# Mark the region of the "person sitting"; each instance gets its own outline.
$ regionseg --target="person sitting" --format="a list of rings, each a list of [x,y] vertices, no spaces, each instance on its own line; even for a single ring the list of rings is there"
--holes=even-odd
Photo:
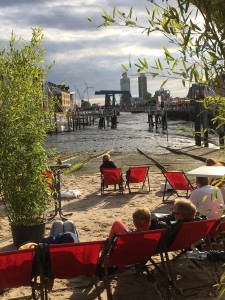
[[[100,167],[100,171],[103,175],[103,169],[106,168],[106,169],[109,168],[117,168],[115,164],[113,164],[115,163],[111,161],[111,158],[109,154],[105,154],[104,156],[103,154],[102,163]],[[102,184],[103,187],[104,185],[104,180],[103,178],[101,185]],[[106,188],[109,186],[105,185]],[[116,189],[116,186],[113,187]]]
[[[69,220],[68,220],[64,222],[60,220],[57,220],[53,222],[50,232],[50,236],[42,239],[42,243],[53,244],[75,243],[79,243],[80,242],[79,237],[79,235],[75,225],[73,221]]]
[[[214,179],[216,178],[210,178],[209,180],[209,184],[214,186],[218,186],[219,187],[223,197],[224,202],[225,200],[225,183],[223,180],[222,182],[220,178]],[[206,161],[206,166],[224,166],[224,163],[221,162],[213,158],[208,158]]]
[[[191,202],[195,205],[200,215],[204,215],[209,219],[217,219],[221,217],[223,213],[224,203],[223,197],[219,188],[208,184],[208,178],[206,177],[196,177],[196,181],[197,189],[193,190],[190,196],[190,198]]]
[[[100,167],[100,171],[102,174],[102,169],[107,168],[117,168],[113,161],[111,161],[111,158],[109,154],[105,154],[104,156],[103,154],[102,163]]]
[[[151,229],[157,229],[158,227],[157,222],[164,222],[168,225],[171,225],[178,221],[188,222],[200,219],[196,214],[196,206],[189,200],[185,198],[180,198],[176,200],[175,200],[173,208],[172,213],[167,215],[160,218],[155,219],[155,222],[152,222]]]
[[[175,201],[172,214],[168,214],[168,216],[160,219],[161,218],[155,219],[151,219],[151,214],[149,209],[145,206],[136,209],[133,214],[133,223],[135,227],[135,231],[142,231],[159,229],[173,227],[173,223],[181,220],[186,222],[195,220],[196,211],[196,207],[191,201],[186,199],[187,198],[182,198]],[[133,231],[127,227],[122,221],[116,220],[113,224],[110,231],[109,236],[109,240],[116,234],[120,234]]]

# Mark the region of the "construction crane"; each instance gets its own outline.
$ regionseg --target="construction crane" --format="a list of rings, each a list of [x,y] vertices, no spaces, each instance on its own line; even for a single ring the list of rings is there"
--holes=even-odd
[[[84,97],[82,93],[81,95],[81,91],[80,93],[79,89],[77,89],[77,92],[79,96],[81,102],[84,101]]]
[[[86,87],[83,93],[83,95],[86,91],[87,95],[87,99],[89,103],[89,89],[93,88],[95,87],[89,87],[85,81],[84,82]]]

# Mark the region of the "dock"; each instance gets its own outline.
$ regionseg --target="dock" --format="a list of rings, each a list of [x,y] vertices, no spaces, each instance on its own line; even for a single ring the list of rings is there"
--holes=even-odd
[[[54,129],[51,133],[70,132],[83,129],[86,127],[97,125],[99,129],[104,129],[106,126],[109,127],[111,126],[112,129],[117,128],[117,116],[119,112],[117,110],[110,108],[98,111],[92,110],[77,111],[68,113],[57,113],[52,121],[54,124]]]

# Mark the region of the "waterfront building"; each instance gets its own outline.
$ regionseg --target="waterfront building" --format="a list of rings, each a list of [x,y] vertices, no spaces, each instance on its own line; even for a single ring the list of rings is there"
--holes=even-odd
[[[142,98],[143,101],[146,97],[147,91],[147,76],[146,78],[145,74],[140,74],[140,76],[138,78],[138,85],[139,97]]]
[[[46,82],[44,92],[45,90],[48,94],[50,92],[56,99],[57,101],[56,112],[59,112],[71,110],[73,107],[73,100],[70,94],[69,86],[65,86],[64,84],[60,85],[55,84],[50,82]]]

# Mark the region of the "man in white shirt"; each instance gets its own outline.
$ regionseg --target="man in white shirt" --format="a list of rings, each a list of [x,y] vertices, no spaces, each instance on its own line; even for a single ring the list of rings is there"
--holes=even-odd
[[[224,202],[222,194],[219,188],[217,187],[212,186],[208,184],[208,178],[206,177],[196,177],[196,181],[197,189],[193,190],[191,194],[190,199],[195,206],[196,206],[197,210],[200,214],[200,215],[204,215],[209,219],[216,219],[220,218],[223,214]]]

